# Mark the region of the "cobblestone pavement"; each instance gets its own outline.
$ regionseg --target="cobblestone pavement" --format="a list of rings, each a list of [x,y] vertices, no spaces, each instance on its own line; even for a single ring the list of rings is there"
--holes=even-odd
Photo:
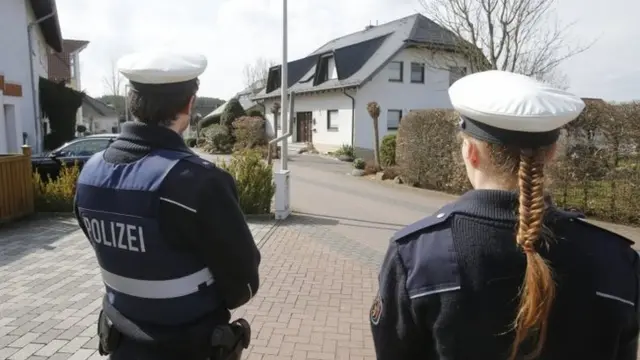
[[[263,258],[261,269],[263,282],[258,293],[248,305],[234,313],[234,317],[243,317],[251,322],[254,337],[244,359],[259,360],[294,359],[337,359],[342,360],[375,359],[367,317],[369,308],[377,287],[377,268],[383,254],[379,251],[365,246],[333,231],[335,224],[313,216],[294,215],[285,221],[280,223],[260,245]]]
[[[51,217],[22,222],[0,229],[0,359],[40,359],[63,360],[106,359],[97,353],[96,323],[103,292],[103,286],[93,252],[72,217]],[[250,221],[250,226],[256,241],[262,240],[273,227],[274,221]]]

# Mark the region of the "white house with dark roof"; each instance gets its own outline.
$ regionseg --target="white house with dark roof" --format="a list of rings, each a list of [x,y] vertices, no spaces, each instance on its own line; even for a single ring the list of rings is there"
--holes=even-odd
[[[254,86],[250,86],[241,91],[233,96],[233,98],[237,98],[240,104],[246,112],[253,110],[258,110],[264,113],[264,109],[257,103],[253,100],[253,96],[261,91],[265,86],[258,87]],[[203,119],[211,118],[210,117],[222,115],[227,106],[229,102],[229,100],[218,107],[208,114],[203,117]]]
[[[82,107],[82,113],[83,119],[82,124],[86,126],[88,131],[93,134],[112,133],[116,133],[118,130],[119,120],[119,116],[114,108],[102,102],[87,95],[84,96]]]
[[[379,131],[380,137],[397,130],[401,117],[413,109],[442,108],[452,108],[447,91],[450,85],[467,72],[466,62],[452,52],[456,39],[454,35],[422,15],[416,14],[384,24],[367,27],[362,31],[332,40],[306,57],[288,63],[288,90],[295,92],[293,136],[289,140],[294,143],[312,142],[319,151],[332,151],[344,144],[352,145],[358,150],[369,150],[373,148],[373,124],[366,107],[369,102],[377,101],[381,108]],[[280,101],[281,65],[270,68],[266,87],[254,97],[254,101],[264,106],[271,133],[281,135],[281,121],[273,113],[274,104]]]

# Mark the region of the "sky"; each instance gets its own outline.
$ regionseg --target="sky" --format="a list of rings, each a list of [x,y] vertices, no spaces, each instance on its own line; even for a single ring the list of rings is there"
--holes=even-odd
[[[109,77],[118,58],[128,53],[145,49],[163,47],[202,53],[208,58],[209,66],[200,78],[201,86],[198,95],[228,99],[245,87],[243,68],[261,58],[282,62],[282,0],[189,0],[173,1],[143,0],[56,0],[64,39],[90,40],[89,46],[80,54],[82,86],[89,95],[96,97],[109,92],[104,79]],[[560,0],[555,13],[564,25],[573,23],[567,40],[579,44],[595,43],[586,51],[564,62],[560,69],[568,78],[570,90],[580,96],[602,98],[609,101],[626,101],[640,98],[640,43],[637,39],[640,29],[635,21],[640,9],[640,0]],[[418,0],[294,0],[288,2],[289,61],[305,56],[334,38],[362,30],[368,24],[382,23],[424,11]]]

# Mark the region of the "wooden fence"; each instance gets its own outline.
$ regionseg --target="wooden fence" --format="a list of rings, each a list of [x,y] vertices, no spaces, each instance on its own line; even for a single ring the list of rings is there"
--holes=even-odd
[[[24,216],[31,215],[34,211],[34,193],[32,181],[31,148],[27,146],[23,146],[23,155],[17,154],[4,154],[0,155],[0,223],[10,221]]]

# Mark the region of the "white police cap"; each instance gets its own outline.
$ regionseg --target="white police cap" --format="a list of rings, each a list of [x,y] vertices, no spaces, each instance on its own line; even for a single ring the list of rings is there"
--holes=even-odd
[[[455,82],[449,89],[450,100],[455,110],[460,113],[462,130],[471,136],[487,142],[525,147],[535,147],[553,144],[558,138],[561,129],[564,125],[577,118],[585,106],[584,102],[578,97],[563,90],[557,89],[527,76],[504,71],[491,70],[469,75]]]
[[[150,85],[173,84],[197,79],[205,70],[207,66],[207,60],[203,55],[195,53],[176,53],[164,51],[148,51],[129,54],[118,60],[117,67],[119,72],[129,80],[136,83]]]

